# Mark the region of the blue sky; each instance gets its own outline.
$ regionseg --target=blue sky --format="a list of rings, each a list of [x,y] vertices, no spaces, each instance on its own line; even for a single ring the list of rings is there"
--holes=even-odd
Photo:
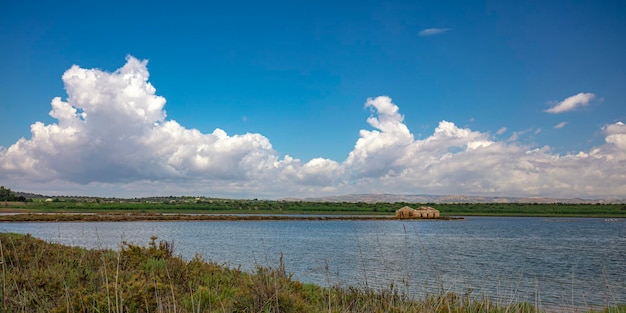
[[[626,197],[626,175],[622,161],[626,115],[626,4],[621,1],[473,1],[368,1],[170,2],[111,2],[93,3],[81,1],[26,3],[5,0],[0,5],[0,184],[25,191],[130,196],[136,195],[189,193],[241,197],[277,197],[379,192],[584,197]],[[173,162],[170,151],[152,151],[133,129],[116,129],[126,137],[109,137],[116,106],[125,106],[113,97],[91,110],[69,97],[66,90],[95,95],[88,85],[64,82],[61,77],[73,66],[111,76],[127,64],[134,71],[143,71],[156,92],[143,95],[164,97],[166,117],[148,122],[175,121],[181,128],[209,135],[219,128],[245,152],[235,155],[221,155],[208,140],[206,152],[182,137],[171,137],[168,144],[190,152]],[[74,127],[85,137],[79,144],[100,151],[114,145],[129,145],[130,151],[113,151],[98,164],[88,164],[94,156],[84,152],[76,159],[61,155],[72,147],[67,132],[35,140],[30,126],[39,121],[45,127],[64,123],[49,114],[54,96],[86,115],[87,126]],[[469,140],[477,140],[504,147],[502,151],[482,151],[489,156],[498,155],[503,170],[485,173],[490,169],[457,165],[485,161],[486,155],[469,155]],[[461,142],[433,150],[420,150],[421,145],[450,125],[441,122],[452,123]],[[223,158],[240,160],[230,173],[215,174],[212,163]],[[117,161],[138,150],[145,151],[126,171],[116,174]],[[393,133],[398,127],[378,128],[367,121],[370,117],[393,120],[409,133]],[[264,155],[256,164],[274,164],[265,169],[242,167],[241,160]],[[139,160],[164,168],[162,172],[146,174]],[[116,92],[108,80],[97,82],[107,97]],[[517,177],[522,168],[535,176],[512,182],[503,177]],[[186,166],[185,159],[197,160],[200,156],[208,158],[205,165]],[[437,160],[427,164],[408,162],[428,154]],[[591,154],[598,149],[603,153],[591,161],[576,155]],[[367,141],[361,130],[383,134]],[[532,151],[542,151],[541,159],[525,160]],[[399,107],[399,115],[380,113],[392,107]],[[583,179],[575,179],[582,168],[589,168]],[[313,160],[325,160],[324,166],[315,167]],[[69,170],[69,160],[82,166]],[[565,102],[562,110],[547,111]],[[248,140],[245,134],[263,137]],[[105,110],[109,115],[90,114]],[[407,177],[424,176],[425,181]]]

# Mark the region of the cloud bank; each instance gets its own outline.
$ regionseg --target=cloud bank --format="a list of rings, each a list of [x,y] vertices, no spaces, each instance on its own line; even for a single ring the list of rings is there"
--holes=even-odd
[[[215,196],[276,198],[280,197],[333,195],[351,193],[464,194],[473,195],[579,197],[624,197],[626,192],[626,127],[622,122],[604,126],[605,144],[576,154],[560,155],[551,153],[549,147],[536,148],[523,145],[514,140],[498,141],[490,134],[459,127],[448,121],[441,121],[430,136],[417,140],[405,124],[399,108],[388,96],[367,99],[364,106],[371,111],[367,123],[371,128],[360,130],[353,149],[344,161],[320,158],[304,161],[289,156],[279,157],[266,136],[251,133],[231,135],[218,128],[209,134],[187,128],[167,116],[164,109],[166,101],[148,81],[147,61],[141,61],[129,56],[124,66],[113,72],[72,67],[62,75],[67,95],[66,101],[58,97],[52,100],[50,114],[57,122],[49,125],[38,122],[31,125],[31,139],[22,138],[8,148],[0,147],[0,183],[13,189],[33,192],[117,196],[135,196],[185,194]],[[592,97],[581,94],[556,106],[565,108],[577,105]]]

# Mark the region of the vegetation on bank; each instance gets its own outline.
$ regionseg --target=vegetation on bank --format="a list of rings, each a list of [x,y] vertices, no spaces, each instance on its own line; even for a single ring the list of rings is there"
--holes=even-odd
[[[23,196],[16,196],[15,192],[14,192],[10,189],[3,186],[0,186],[0,201],[16,201],[25,202],[28,200]]]
[[[376,203],[364,202],[326,202],[246,199],[227,199],[185,196],[181,197],[155,197],[126,199],[116,198],[81,197],[64,196],[51,198],[29,194],[18,195],[4,186],[0,186],[0,211],[48,213],[71,212],[75,213],[114,212],[169,213],[258,214],[336,214],[389,216],[394,214],[396,210],[405,206],[418,207],[423,205],[432,207],[440,211],[442,216],[549,216],[572,217],[626,217],[626,203],[416,203],[396,202],[392,203],[380,202]]]
[[[406,205],[413,207],[418,207],[423,205],[430,206],[440,211],[442,216],[550,216],[573,217],[626,217],[626,204],[576,204],[554,203],[548,204],[526,203],[430,203],[420,204],[399,202],[395,203],[335,202],[321,202],[219,199],[182,197],[169,200],[157,201],[151,201],[130,199],[114,199],[86,201],[81,201],[70,199],[36,200],[28,202],[7,201],[0,203],[0,211],[29,212],[45,213],[51,212],[118,212],[163,213],[244,214],[331,214],[376,215],[388,216],[394,214],[396,210]]]
[[[2,296],[1,308],[3,312],[434,312],[538,312],[535,307],[527,303],[517,303],[504,306],[493,303],[487,299],[444,293],[413,299],[399,293],[393,286],[386,290],[370,290],[353,287],[344,288],[334,287],[327,288],[295,281],[286,271],[282,262],[275,268],[257,268],[256,273],[249,273],[208,262],[197,256],[188,261],[174,255],[173,244],[152,238],[146,248],[130,243],[123,243],[118,251],[108,250],[90,250],[45,242],[27,235],[1,233],[0,238],[0,249]],[[603,312],[626,312],[626,307],[607,309]]]
[[[85,214],[63,213],[29,213],[0,215],[0,222],[99,222],[128,222],[157,221],[267,221],[285,221],[289,220],[312,221],[362,220],[387,220],[398,219],[394,216],[345,215],[305,215],[299,214],[287,215],[283,214],[279,215],[243,214],[216,215],[212,214],[180,214],[146,213],[135,212],[129,213],[115,213],[101,212],[99,213]],[[441,217],[437,218],[430,218],[427,220],[460,220],[465,219],[462,217]]]

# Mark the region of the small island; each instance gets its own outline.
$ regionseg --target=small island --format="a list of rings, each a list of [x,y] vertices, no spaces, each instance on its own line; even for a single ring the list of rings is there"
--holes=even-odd
[[[417,208],[419,209],[414,209],[408,206],[405,206],[400,209],[398,209],[395,213],[396,218],[414,218],[429,219],[433,219],[440,218],[440,211],[428,206],[421,206]]]

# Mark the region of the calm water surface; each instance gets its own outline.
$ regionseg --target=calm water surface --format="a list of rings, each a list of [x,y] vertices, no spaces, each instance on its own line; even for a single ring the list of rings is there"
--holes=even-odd
[[[555,218],[469,217],[461,221],[290,221],[112,222],[0,223],[0,231],[32,234],[41,239],[91,248],[117,248],[123,240],[145,245],[152,235],[174,243],[176,252],[188,260],[197,253],[212,261],[250,271],[258,265],[276,267],[281,253],[287,270],[298,280],[324,285],[349,285],[379,289],[393,287],[416,298],[440,290],[485,295],[496,301],[527,301],[547,309],[558,308],[569,310],[626,303],[626,220]]]

